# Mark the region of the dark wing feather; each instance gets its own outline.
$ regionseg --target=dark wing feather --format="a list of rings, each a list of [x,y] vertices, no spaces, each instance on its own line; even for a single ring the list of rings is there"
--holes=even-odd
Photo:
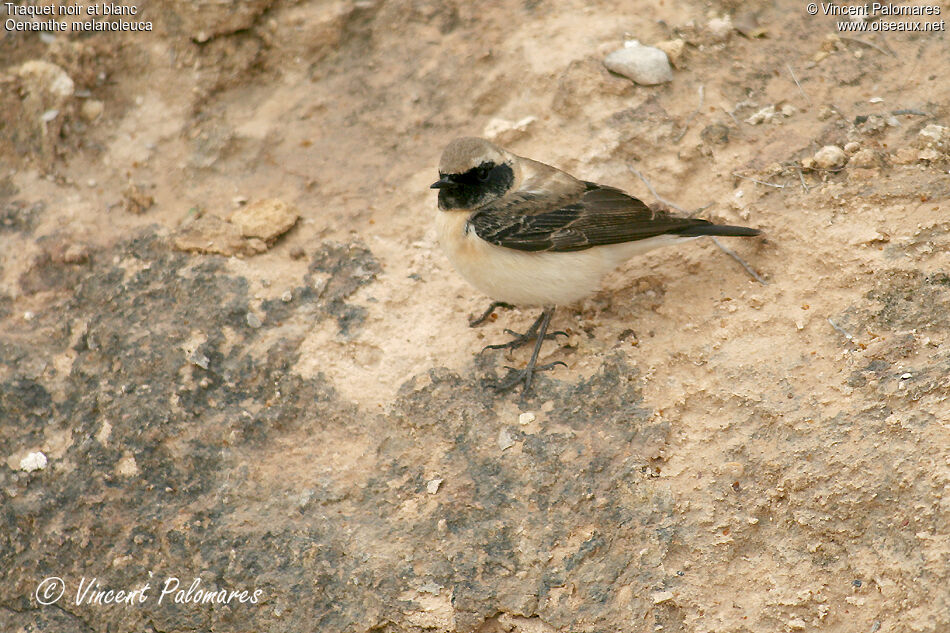
[[[469,222],[480,238],[497,245],[524,251],[548,251],[561,252],[582,250],[595,246],[634,241],[711,224],[705,220],[676,217],[663,210],[650,209],[645,203],[617,189],[584,182],[586,189],[554,199],[516,192],[475,213]]]

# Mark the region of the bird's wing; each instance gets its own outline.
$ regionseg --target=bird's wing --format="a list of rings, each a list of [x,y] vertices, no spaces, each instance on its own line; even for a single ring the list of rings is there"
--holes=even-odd
[[[662,209],[652,209],[640,200],[614,188],[583,182],[584,188],[561,195],[549,195],[523,191],[515,192],[475,212],[468,221],[480,238],[496,245],[523,251],[547,251],[562,252],[583,250],[595,246],[635,241],[709,224],[706,220],[677,217]]]

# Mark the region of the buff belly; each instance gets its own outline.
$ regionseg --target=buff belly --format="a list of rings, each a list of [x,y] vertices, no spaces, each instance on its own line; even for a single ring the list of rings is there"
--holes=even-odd
[[[493,299],[521,306],[542,306],[571,304],[596,291],[603,277],[629,258],[658,247],[692,239],[669,235],[613,245],[599,246],[576,252],[528,252],[493,245],[477,237],[473,229],[466,230],[468,214],[464,212],[439,211],[437,221],[438,237],[449,260],[462,276],[475,287]]]

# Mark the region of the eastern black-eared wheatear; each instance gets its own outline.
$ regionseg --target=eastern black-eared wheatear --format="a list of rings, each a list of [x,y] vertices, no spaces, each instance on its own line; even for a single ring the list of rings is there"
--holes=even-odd
[[[547,329],[556,306],[573,303],[597,290],[603,277],[629,258],[658,247],[705,236],[755,236],[761,232],[750,228],[712,224],[706,220],[674,216],[665,210],[653,208],[618,189],[581,180],[544,163],[520,157],[479,138],[465,137],[452,141],[443,152],[439,166],[439,180],[430,186],[439,190],[437,227],[439,239],[450,261],[466,280],[495,301],[474,325],[486,319],[495,307],[506,305],[539,306],[544,310],[528,331],[508,343],[489,348],[514,348],[536,339],[534,351],[526,368],[512,372],[495,387],[504,390],[522,382],[527,393],[534,372],[549,369],[558,363],[536,366],[542,342],[558,333],[547,335]]]

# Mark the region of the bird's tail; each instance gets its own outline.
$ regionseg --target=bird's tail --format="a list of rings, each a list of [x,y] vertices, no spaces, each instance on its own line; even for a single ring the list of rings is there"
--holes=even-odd
[[[687,237],[708,236],[756,236],[761,234],[760,230],[746,227],[726,225],[717,225],[711,224],[704,224],[694,225],[677,232],[677,234]]]

